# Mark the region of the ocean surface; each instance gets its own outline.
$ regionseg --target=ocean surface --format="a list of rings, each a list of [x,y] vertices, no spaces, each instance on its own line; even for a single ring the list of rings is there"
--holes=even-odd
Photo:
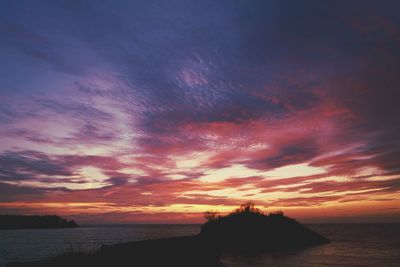
[[[396,267],[400,266],[400,224],[314,224],[308,226],[333,241],[329,244],[301,250],[288,251],[288,252],[239,255],[226,254],[222,255],[222,262],[228,267],[247,267],[252,266],[256,267],[281,266],[307,266],[311,267],[322,266],[391,266]],[[92,251],[97,249],[103,244],[112,244],[130,241],[197,234],[201,225],[113,225],[111,226],[85,226],[80,228],[41,230],[0,230],[0,267],[10,261],[23,261],[40,259],[71,251]]]

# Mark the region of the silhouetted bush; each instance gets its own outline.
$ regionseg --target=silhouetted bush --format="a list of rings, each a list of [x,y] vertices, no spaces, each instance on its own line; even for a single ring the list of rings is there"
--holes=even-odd
[[[241,205],[240,206],[239,208],[234,210],[231,214],[240,214],[244,213],[261,214],[259,215],[264,214],[257,208],[255,208],[255,203],[252,202],[252,200]]]
[[[217,219],[218,217],[218,212],[214,211],[207,211],[205,212],[204,213],[204,218],[208,221],[213,221]]]

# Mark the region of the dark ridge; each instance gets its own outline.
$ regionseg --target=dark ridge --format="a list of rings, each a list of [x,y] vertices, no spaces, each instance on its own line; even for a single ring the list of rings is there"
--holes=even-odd
[[[71,228],[80,227],[72,220],[68,220],[55,215],[46,215],[42,216],[36,215],[28,215],[30,216],[22,215],[0,215],[0,229],[40,229],[63,228]]]
[[[217,245],[223,249],[246,250],[282,250],[306,247],[324,244],[331,241],[293,219],[287,217],[281,212],[266,214],[255,208],[253,202],[249,202],[244,204],[238,209],[226,216],[218,216],[212,212],[206,213],[207,222],[202,227],[200,236],[209,242]]]
[[[323,244],[330,241],[296,221],[285,216],[280,212],[269,214],[265,214],[255,208],[253,202],[243,204],[240,208],[225,216],[218,216],[213,212],[207,212],[205,217],[208,221],[203,225],[200,234],[193,236],[140,241],[107,246],[103,246],[97,253],[74,253],[62,255],[48,260],[23,263],[8,263],[6,267],[48,267],[93,266],[101,267],[110,266],[121,267],[136,266],[155,267],[163,266],[186,267],[222,267],[220,257],[223,252],[229,250],[247,251],[274,250],[283,250],[297,248],[303,248]]]

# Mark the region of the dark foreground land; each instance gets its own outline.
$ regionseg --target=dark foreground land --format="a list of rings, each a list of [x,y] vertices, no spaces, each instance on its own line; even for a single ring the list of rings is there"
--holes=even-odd
[[[35,267],[100,266],[138,266],[142,267],[153,266],[189,266],[198,267],[202,266],[213,267],[221,266],[220,257],[223,251],[250,251],[254,252],[261,251],[278,251],[319,245],[329,242],[329,240],[294,220],[285,216],[281,213],[265,214],[255,208],[252,203],[247,203],[225,217],[218,216],[214,213],[207,213],[208,220],[202,227],[200,234],[193,236],[141,241],[102,247],[99,251],[91,254],[79,253],[73,253],[56,257],[48,260],[23,263],[9,263],[6,267]]]
[[[181,237],[162,239],[140,241],[110,246],[103,246],[99,252],[87,254],[83,253],[74,253],[63,255],[47,260],[34,262],[16,263],[10,263],[5,266],[10,267],[66,267],[74,266],[78,267],[82,266],[109,267],[129,267],[136,266],[140,267],[153,266],[183,266],[187,267],[189,266],[198,267],[203,266],[218,267],[222,266],[219,260],[221,251],[219,249],[201,241],[199,236],[191,236],[187,237]]]
[[[46,216],[32,215],[29,216],[25,215],[0,215],[0,229],[38,229],[61,228],[71,228],[80,227],[72,220],[67,220],[55,215],[44,215]]]

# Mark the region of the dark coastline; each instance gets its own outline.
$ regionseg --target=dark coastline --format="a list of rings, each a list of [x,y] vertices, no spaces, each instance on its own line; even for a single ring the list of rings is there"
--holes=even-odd
[[[46,229],[69,228],[75,228],[80,226],[72,220],[68,220],[55,215],[42,215],[44,216],[36,215],[0,215],[0,230],[6,230],[29,229]]]
[[[95,266],[99,267],[114,266],[122,267],[135,266],[146,266],[150,267],[167,266],[185,267],[189,266],[198,267],[224,267],[220,260],[222,254],[225,250],[221,246],[216,243],[211,243],[206,239],[196,234],[195,236],[177,237],[161,239],[137,241],[113,245],[102,246],[100,250],[94,253],[83,253],[79,252],[60,255],[46,260],[27,262],[8,263],[5,267],[58,267],[81,266]]]
[[[240,253],[233,251],[223,252],[220,260],[225,266],[234,267],[252,266],[256,267],[275,266],[304,266],[317,267],[325,265],[330,266],[356,266],[384,266],[397,267],[400,260],[399,239],[400,223],[316,223],[314,224],[306,224],[307,227],[328,238],[333,242],[324,245],[281,251],[250,252]],[[101,227],[85,225],[74,229],[55,229],[22,231],[18,230],[0,231],[0,240],[8,238],[9,242],[3,242],[3,246],[0,250],[0,266],[4,267],[6,263],[21,261],[32,261],[49,260],[63,253],[57,261],[66,260],[66,255],[72,252],[92,252],[99,251],[101,246],[93,245],[100,239],[104,240],[103,244],[113,245],[129,243],[133,241],[157,239],[168,239],[173,236],[190,236],[197,235],[200,230],[200,225],[196,225],[189,230],[184,231],[178,230],[182,224],[166,224],[162,226],[154,224],[142,226],[144,224],[132,224],[121,227],[116,225],[109,225]],[[57,235],[60,239],[69,238],[69,242],[73,241],[75,245],[69,246],[56,240],[52,241]],[[131,266],[148,266],[145,264],[139,264],[135,265],[134,254],[130,255]],[[33,242],[38,241],[37,247],[33,244],[25,247],[24,242]],[[77,258],[86,254],[84,253],[71,253]],[[120,236],[126,229],[125,238]],[[83,242],[91,242],[84,245],[78,245]],[[93,233],[89,236],[84,235],[88,232]],[[119,266],[117,261],[112,267]],[[81,266],[72,263],[70,266]],[[29,235],[24,239],[25,232]],[[166,263],[158,266],[168,266]],[[43,251],[29,251],[35,249]],[[11,241],[15,240],[14,246]],[[161,228],[156,230],[151,228]],[[152,257],[156,257],[153,252]],[[17,251],[21,246],[21,250]]]
[[[123,267],[135,265],[140,266],[207,266],[211,267],[223,266],[220,260],[222,253],[227,251],[246,252],[251,251],[255,252],[268,251],[283,251],[295,248],[306,248],[331,242],[323,236],[281,213],[273,213],[267,214],[256,209],[252,203],[247,203],[226,216],[216,216],[213,212],[211,216],[207,216],[208,221],[203,225],[199,234],[191,236],[137,241],[113,245],[103,245],[99,251],[92,253],[69,253],[45,260],[32,262],[10,263],[5,266],[10,267],[46,267],[89,266],[119,266]]]

